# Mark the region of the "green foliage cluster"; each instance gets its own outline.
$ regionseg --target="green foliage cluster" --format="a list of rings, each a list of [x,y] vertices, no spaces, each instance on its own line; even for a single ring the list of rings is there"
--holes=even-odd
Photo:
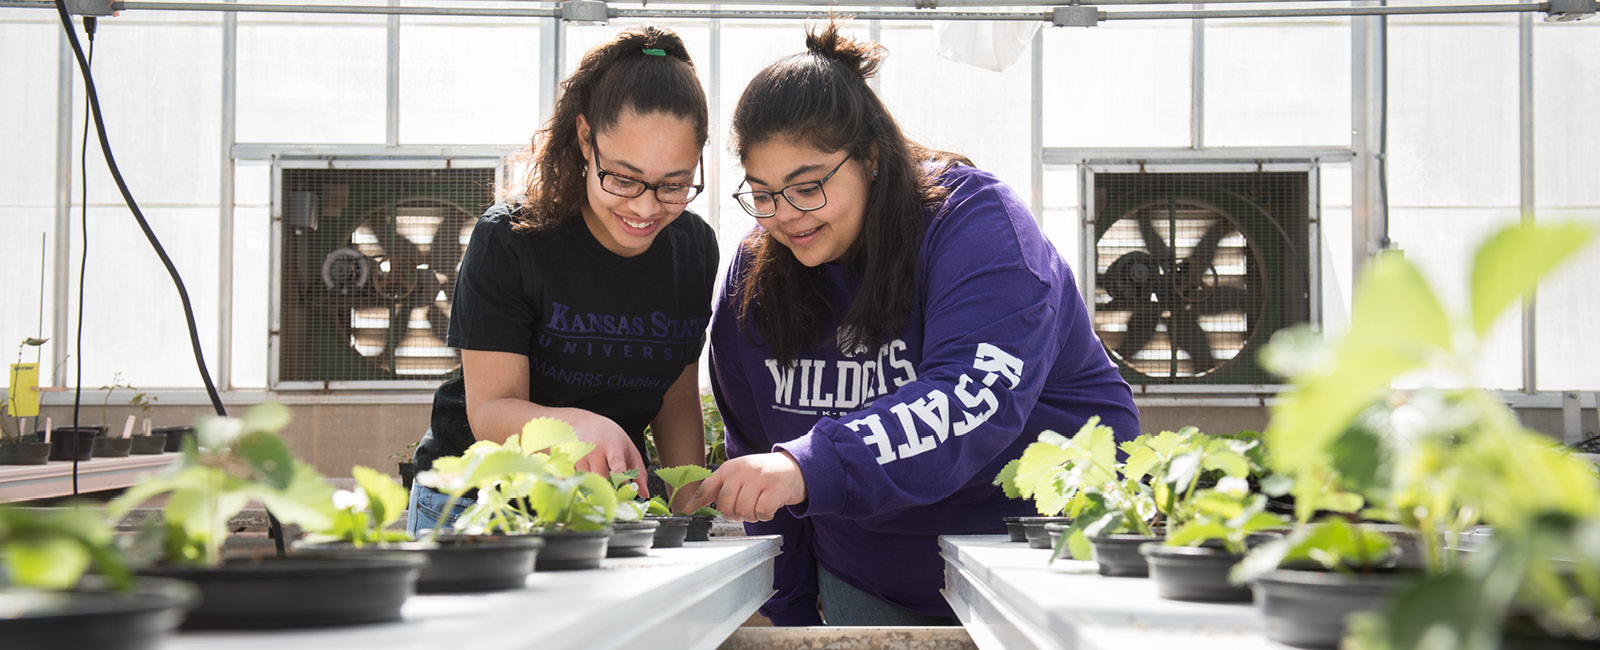
[[[461,513],[453,527],[472,534],[495,531],[514,534],[540,531],[581,531],[602,529],[616,517],[618,491],[605,476],[575,469],[575,463],[594,448],[592,444],[580,441],[567,423],[549,418],[539,418],[529,421],[520,433],[502,444],[489,441],[477,441],[460,456],[435,459],[432,469],[417,474],[415,481],[449,495],[446,512],[469,491],[477,490],[477,501]]]
[[[293,457],[283,439],[276,434],[289,422],[289,410],[281,404],[267,403],[251,408],[243,418],[208,418],[199,422],[195,439],[186,439],[179,462],[167,473],[134,485],[108,504],[107,513],[114,521],[155,497],[166,495],[162,525],[142,532],[136,545],[176,566],[218,566],[222,561],[221,548],[228,534],[227,521],[256,499],[284,523],[298,524],[309,530],[327,529],[334,518],[333,487],[311,467]]]
[[[406,532],[389,528],[404,516],[409,503],[409,495],[401,485],[386,474],[358,464],[352,468],[352,475],[356,483],[356,490],[337,490],[331,495],[335,512],[327,528],[310,532],[308,542],[344,542],[360,547],[370,544],[382,545],[387,543],[412,541],[412,536]]]
[[[1293,489],[1301,522],[1315,509],[1351,512],[1400,523],[1419,532],[1429,578],[1402,594],[1390,612],[1354,623],[1358,646],[1370,648],[1497,648],[1502,621],[1512,606],[1531,612],[1548,632],[1600,640],[1600,551],[1594,551],[1600,538],[1600,486],[1591,467],[1542,435],[1522,427],[1508,407],[1491,392],[1479,388],[1474,372],[1483,342],[1502,314],[1545,275],[1592,239],[1592,229],[1574,224],[1511,226],[1491,236],[1476,252],[1468,283],[1470,303],[1464,313],[1451,314],[1417,268],[1398,254],[1386,253],[1369,266],[1355,292],[1350,328],[1339,341],[1324,342],[1306,328],[1279,334],[1262,357],[1267,366],[1291,378],[1292,386],[1275,408],[1266,436],[1272,470],[1296,477]],[[1326,526],[1292,540],[1314,560],[1334,566],[1373,561],[1381,549],[1354,527]],[[1480,521],[1494,525],[1493,542],[1474,562],[1459,562],[1449,542]],[[1398,391],[1395,384],[1420,387]]]
[[[123,554],[113,546],[113,532],[96,510],[74,506],[52,509],[34,509],[0,505],[0,563],[12,584],[38,589],[53,590],[69,589],[77,585],[82,575],[92,566],[107,577],[114,588],[128,588],[132,582],[132,573]]]

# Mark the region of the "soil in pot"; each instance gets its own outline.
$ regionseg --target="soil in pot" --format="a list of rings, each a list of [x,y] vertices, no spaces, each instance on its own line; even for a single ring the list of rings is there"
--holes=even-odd
[[[635,522],[613,522],[612,526],[613,532],[607,544],[607,557],[641,557],[648,556],[654,542],[655,531],[660,526],[659,522],[651,520],[644,520]]]
[[[708,515],[691,515],[685,539],[686,542],[700,542],[709,541],[709,532],[716,517]]]
[[[1098,571],[1101,576],[1144,577],[1149,575],[1148,565],[1144,556],[1139,551],[1139,545],[1149,542],[1162,542],[1162,537],[1131,534],[1108,534],[1089,538],[1093,551],[1093,559],[1099,566]]]
[[[48,462],[52,447],[49,443],[35,442],[0,442],[0,465],[42,465]]]
[[[51,450],[49,460],[69,461],[73,460],[86,461],[92,457],[98,436],[103,435],[104,427],[93,426],[87,427],[60,427],[51,432]],[[37,436],[43,437],[43,432],[36,432]],[[76,439],[76,450],[74,446],[74,439]]]
[[[165,450],[166,438],[165,434],[157,434],[153,433],[148,435],[136,435],[130,438],[132,440],[131,453],[135,455],[154,455],[163,453]]]
[[[190,426],[174,426],[172,427],[161,427],[153,430],[152,434],[164,434],[166,439],[164,451],[169,452],[176,452],[181,451],[182,445],[182,440],[195,436],[195,429]]]
[[[1249,602],[1253,597],[1248,585],[1233,585],[1228,580],[1229,571],[1244,557],[1219,548],[1180,546],[1168,546],[1161,542],[1148,542],[1140,545],[1139,550],[1147,560],[1149,576],[1156,582],[1158,595],[1164,598],[1179,600],[1223,602]]]
[[[1020,520],[1025,532],[1025,539],[1028,543],[1030,548],[1041,549],[1053,548],[1053,540],[1044,527],[1049,524],[1069,525],[1073,519],[1069,517],[1047,517],[1037,516],[1035,517],[1021,517]]]
[[[653,533],[653,548],[675,548],[683,546],[691,519],[687,516],[646,516],[647,520],[658,522],[658,526]]]
[[[133,442],[131,438],[123,438],[99,437],[94,441],[93,457],[109,458],[114,457],[126,457],[130,454]]]
[[[1026,531],[1022,522],[1023,516],[1009,516],[1002,518],[1006,527],[1009,542],[1027,542]]]
[[[409,542],[357,547],[348,543],[295,544],[296,551],[303,556],[325,556],[358,557],[373,553],[405,552],[425,556],[429,561],[416,581],[416,593],[459,593],[497,591],[525,587],[527,575],[532,572],[536,556],[544,543],[541,538],[533,536],[466,535],[441,535],[435,543]]]
[[[118,592],[108,589],[99,581],[88,579],[76,590],[64,592],[46,592],[0,589],[0,634],[4,647],[22,649],[87,648],[97,650],[152,650],[160,646],[162,637],[182,622],[184,612],[197,602],[197,592],[188,584],[174,580],[146,578],[135,581],[131,591]]]
[[[607,554],[608,542],[613,530],[609,527],[598,531],[546,531],[538,534],[544,541],[545,546],[538,555],[535,565],[535,571],[553,571],[598,569],[601,561]]]
[[[1336,648],[1344,634],[1346,616],[1357,611],[1373,611],[1382,608],[1393,594],[1420,575],[1416,572],[1388,570],[1370,573],[1346,573],[1326,571],[1292,570],[1279,568],[1262,575],[1254,583],[1257,604],[1262,611],[1266,624],[1267,637],[1275,641],[1303,648]]]
[[[154,565],[141,571],[145,575],[175,578],[193,582],[201,594],[201,604],[186,617],[182,629],[261,629],[361,624],[398,620],[403,605],[428,559],[417,554],[372,552],[358,557],[299,557],[226,560],[220,568],[179,568]]]

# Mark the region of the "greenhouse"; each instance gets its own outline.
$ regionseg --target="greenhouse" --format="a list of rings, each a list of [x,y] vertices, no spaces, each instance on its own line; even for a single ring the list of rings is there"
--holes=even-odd
[[[1600,308],[1600,28],[1595,0],[1491,3],[1483,0],[967,0],[634,2],[630,0],[0,0],[0,344],[17,347],[0,400],[0,640],[5,648],[839,648],[1578,648],[1600,644],[1600,359],[1591,320]]]

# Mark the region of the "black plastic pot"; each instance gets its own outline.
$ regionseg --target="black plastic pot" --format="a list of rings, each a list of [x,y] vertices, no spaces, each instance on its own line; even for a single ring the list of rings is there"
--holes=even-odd
[[[608,527],[598,531],[545,531],[538,535],[543,538],[545,546],[538,555],[535,565],[535,571],[557,571],[595,569],[599,568],[601,560],[607,555],[607,548],[612,529]]]
[[[399,620],[401,607],[412,592],[427,559],[418,554],[373,552],[359,557],[297,556],[278,558],[227,560],[222,567],[194,569],[159,566],[148,567],[141,572],[146,575],[176,578],[194,583],[201,593],[201,604],[186,617],[182,629],[262,629],[363,624]]]
[[[1048,524],[1059,524],[1064,525],[1069,524],[1074,520],[1070,517],[1050,517],[1037,516],[1020,518],[1025,532],[1025,539],[1028,543],[1030,548],[1041,549],[1053,548],[1053,543],[1049,534],[1044,527]]]
[[[51,432],[51,450],[49,460],[69,461],[74,460],[75,453],[74,444],[74,437],[77,441],[76,452],[76,460],[85,461],[91,459],[96,444],[97,436],[103,435],[105,428],[98,426],[60,427]],[[42,439],[42,432],[36,432]]]
[[[161,638],[179,624],[185,611],[197,602],[196,590],[184,582],[164,579],[144,578],[137,580],[130,592],[113,592],[97,581],[87,579],[77,590],[63,592],[43,592],[0,589],[0,634],[0,644],[9,650],[40,650],[63,648],[91,648],[95,650],[149,650],[159,647]]]
[[[93,456],[106,458],[113,457],[126,457],[130,454],[133,442],[131,438],[117,438],[101,436],[95,440],[93,452]]]
[[[163,453],[165,449],[166,438],[165,434],[159,434],[154,433],[147,435],[136,435],[130,438],[132,440],[131,453],[135,455],[154,455]]]
[[[1009,516],[1003,518],[1008,534],[1008,541],[1013,542],[1027,542],[1026,530],[1022,521],[1025,518],[1021,516]]]
[[[52,447],[50,444],[39,442],[0,442],[0,465],[42,465],[48,462]]]
[[[683,546],[691,520],[689,516],[646,516],[647,520],[658,522],[658,526],[653,533],[653,548],[675,548]]]
[[[612,526],[613,532],[607,544],[607,557],[647,557],[653,545],[655,532],[660,524],[652,519],[635,522],[613,522]]]
[[[1253,595],[1248,586],[1231,584],[1228,579],[1229,570],[1244,557],[1219,548],[1176,546],[1168,546],[1161,542],[1147,542],[1138,547],[1146,559],[1149,575],[1156,583],[1158,595],[1167,599],[1221,602],[1249,602]]]
[[[709,532],[716,517],[708,515],[691,515],[685,539],[686,542],[698,542],[709,541]]]
[[[181,451],[183,439],[194,437],[195,429],[191,426],[175,426],[171,427],[161,427],[153,430],[152,434],[164,434],[166,438],[164,451],[169,452],[176,452]]]
[[[1335,648],[1344,634],[1346,616],[1357,611],[1374,611],[1384,607],[1391,596],[1420,574],[1413,572],[1346,573],[1280,569],[1261,575],[1254,583],[1257,604],[1263,612],[1268,637],[1274,641],[1305,648]]]
[[[412,487],[415,475],[415,465],[412,460],[398,462],[397,467],[397,472],[402,484],[403,488],[409,491]]]
[[[420,541],[358,547],[347,543],[295,543],[295,549],[303,555],[351,557],[360,557],[375,553],[404,552],[427,557],[428,563],[416,581],[416,593],[457,593],[499,591],[523,587],[544,541],[535,536],[459,535],[442,535],[433,543]]]
[[[1099,565],[1098,573],[1105,576],[1144,577],[1150,575],[1145,556],[1139,552],[1139,545],[1149,542],[1161,542],[1163,537],[1131,534],[1110,534],[1090,537],[1089,540],[1093,549],[1093,560]]]

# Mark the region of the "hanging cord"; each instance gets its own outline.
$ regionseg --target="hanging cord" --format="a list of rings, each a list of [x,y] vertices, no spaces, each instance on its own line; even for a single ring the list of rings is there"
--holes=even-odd
[[[86,156],[89,137],[90,111],[86,102],[85,109],[83,135],[80,150],[80,184],[81,188],[80,217],[82,237],[78,289],[78,312],[73,349],[78,351],[75,360],[74,383],[74,396],[72,416],[72,493],[75,498],[79,495],[79,472],[81,436],[78,431],[81,401],[82,375],[82,337],[84,318],[84,298],[86,262],[89,248],[87,213],[87,171]],[[83,19],[85,33],[89,42],[85,66],[85,76],[92,68],[97,17],[86,15]]]
[[[84,80],[89,111],[93,116],[99,143],[109,171],[133,216],[167,271],[178,293],[184,312],[194,358],[208,396],[217,416],[227,416],[226,411],[209,373],[203,356],[192,306],[185,286],[177,270],[145,218],[121,174],[110,147],[95,85],[84,50],[74,29],[64,0],[54,0],[55,7],[77,61]],[[274,540],[277,553],[282,557],[285,553],[284,537],[281,524],[268,510],[269,534]],[[82,354],[80,349],[79,359],[80,367]],[[76,379],[81,384],[81,377]]]

